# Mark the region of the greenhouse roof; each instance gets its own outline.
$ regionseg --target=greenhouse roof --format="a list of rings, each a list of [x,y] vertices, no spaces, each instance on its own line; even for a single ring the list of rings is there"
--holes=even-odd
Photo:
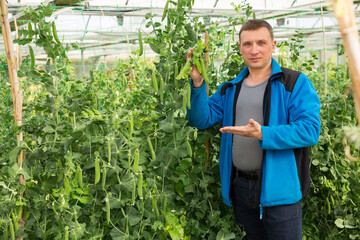
[[[166,0],[86,0],[82,1],[76,0],[8,0],[8,7],[10,22],[14,31],[14,18],[16,18],[20,29],[26,25],[21,26],[21,22],[24,18],[22,10],[30,6],[34,9],[41,4],[51,4],[56,9],[51,18],[55,21],[60,39],[63,39],[64,43],[76,43],[80,46],[78,50],[71,50],[67,55],[72,59],[88,59],[92,57],[125,58],[130,54],[131,50],[138,48],[138,33],[139,29],[146,34],[150,33],[151,29],[145,27],[147,21],[145,17],[147,13],[157,14],[160,22]],[[262,0],[248,0],[250,5],[258,18],[267,20],[274,28],[274,38],[279,41],[290,38],[298,31],[303,32],[309,49],[337,49],[340,42],[340,34],[338,30],[338,24],[330,7],[331,1],[291,0]],[[223,26],[228,24],[227,18],[239,14],[234,7],[233,0],[195,0],[191,17],[203,17],[205,23],[209,25],[217,21]],[[149,47],[145,45],[145,55],[151,57],[155,55]],[[356,17],[359,17],[359,1],[354,1]],[[45,55],[36,49],[36,55],[38,59],[45,59]],[[28,55],[28,48],[22,48],[22,55]],[[235,1],[237,5],[244,1]],[[15,30],[12,35],[15,39]],[[323,43],[326,38],[326,47]],[[0,48],[4,49],[3,43]]]

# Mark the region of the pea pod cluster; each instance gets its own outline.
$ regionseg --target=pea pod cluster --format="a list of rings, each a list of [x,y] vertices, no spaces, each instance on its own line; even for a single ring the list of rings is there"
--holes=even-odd
[[[193,66],[197,66],[196,67],[204,79],[207,84],[211,83],[211,82],[207,74],[207,71],[204,58],[203,55],[205,45],[204,45],[200,40],[194,48],[192,54],[192,58],[189,59],[181,69],[179,74],[176,74],[176,78],[174,79],[178,80],[186,78],[190,72],[193,68]]]

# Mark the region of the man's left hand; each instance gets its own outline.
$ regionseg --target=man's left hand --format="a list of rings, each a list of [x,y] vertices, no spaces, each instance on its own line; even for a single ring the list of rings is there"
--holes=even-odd
[[[249,122],[249,124],[245,126],[234,126],[224,127],[220,129],[220,132],[224,133],[228,133],[240,135],[240,136],[256,138],[260,140],[262,140],[262,135],[261,126],[259,123],[252,119],[250,119]]]

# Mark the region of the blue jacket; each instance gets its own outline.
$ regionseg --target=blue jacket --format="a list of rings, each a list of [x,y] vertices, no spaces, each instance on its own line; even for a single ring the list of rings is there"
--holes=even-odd
[[[292,70],[280,67],[276,61],[272,58],[272,73],[264,95],[264,126],[261,127],[263,139],[259,141],[260,148],[264,151],[259,183],[259,200],[260,206],[266,207],[296,203],[306,195],[308,191],[310,182],[308,152],[302,150],[317,143],[320,132],[320,102],[316,90],[306,75]],[[222,126],[234,126],[234,107],[235,99],[239,93],[242,81],[249,74],[248,67],[245,67],[235,79],[221,84],[218,89],[211,97],[207,98],[206,84],[199,88],[191,88],[191,110],[188,110],[188,118],[190,125],[203,130],[222,122]],[[221,137],[220,156],[219,162],[221,181],[221,189],[223,200],[226,205],[231,206],[230,191],[233,168],[232,161],[232,134],[223,133]],[[300,186],[306,183],[308,186]],[[302,178],[306,179],[303,184]]]

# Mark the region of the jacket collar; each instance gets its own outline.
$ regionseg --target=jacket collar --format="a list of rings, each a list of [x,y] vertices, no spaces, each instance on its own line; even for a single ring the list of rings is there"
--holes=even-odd
[[[272,70],[270,78],[272,80],[277,77],[282,75],[283,73],[280,66],[273,57],[272,59],[271,66]],[[248,66],[246,66],[235,79],[234,79],[230,82],[234,84],[241,82],[249,73],[249,71]]]

